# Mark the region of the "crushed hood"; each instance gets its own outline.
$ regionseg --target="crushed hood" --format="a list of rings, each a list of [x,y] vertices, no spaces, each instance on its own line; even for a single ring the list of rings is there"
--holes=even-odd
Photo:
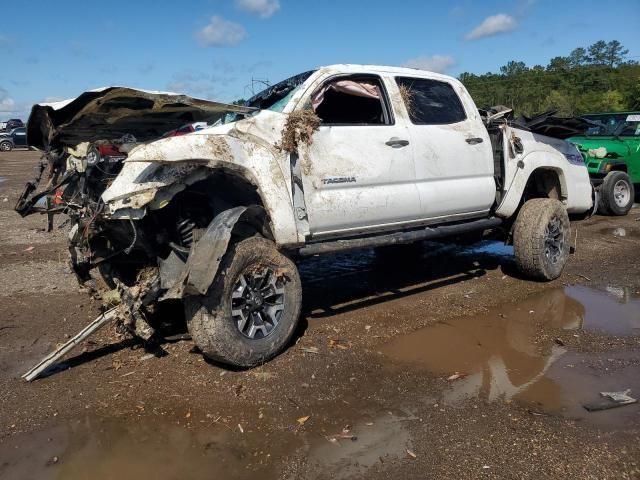
[[[556,116],[558,110],[552,110],[529,117],[523,115],[519,120],[514,120],[514,114],[513,109],[502,105],[498,105],[485,109],[479,109],[480,114],[484,122],[488,125],[494,122],[507,121],[514,125],[515,127],[527,130],[540,135],[564,140],[570,137],[583,134],[590,127],[596,125],[594,122],[581,117],[562,117]]]
[[[580,117],[561,117],[555,116],[558,110],[553,110],[530,117],[523,116],[520,122],[526,126],[531,132],[560,139],[566,139],[570,137],[584,133],[588,127],[593,126],[594,122],[585,119]]]
[[[54,103],[41,103],[33,106],[27,125],[27,137],[29,145],[44,150],[66,146],[73,146],[83,142],[117,138],[130,133],[140,142],[156,139],[160,137],[166,132],[191,122],[204,121],[213,123],[229,112],[246,113],[256,110],[252,108],[195,98],[180,94],[165,92],[149,91],[117,86],[87,91],[76,98]]]

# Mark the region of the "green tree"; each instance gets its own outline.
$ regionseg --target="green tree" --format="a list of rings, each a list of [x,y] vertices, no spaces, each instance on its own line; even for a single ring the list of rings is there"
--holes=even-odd
[[[557,90],[551,90],[542,103],[540,111],[558,110],[558,115],[565,116],[573,116],[575,113],[572,99],[564,93]]]
[[[505,65],[500,68],[500,74],[510,76],[517,75],[527,70],[526,64],[521,61],[510,61]]]
[[[608,58],[608,49],[607,44],[604,40],[600,40],[588,47],[588,52],[587,61],[592,64],[599,65],[603,65],[607,64]]]
[[[587,51],[583,48],[580,47],[575,49],[571,52],[567,58],[569,64],[571,68],[583,65],[587,62]]]
[[[626,56],[629,52],[629,50],[624,48],[618,40],[614,40],[607,43],[606,52],[606,60],[609,67],[616,67],[624,63]]]
[[[488,72],[484,74],[463,73],[459,77],[480,108],[503,104],[513,108],[517,114],[531,115],[545,110],[556,109],[563,115],[578,115],[590,112],[636,110],[640,110],[640,65],[636,62],[627,60],[628,50],[616,40],[606,42],[602,40],[586,48],[580,47],[576,48],[567,56],[553,57],[544,68],[538,65],[529,68],[524,62],[513,60],[500,68],[498,73]]]

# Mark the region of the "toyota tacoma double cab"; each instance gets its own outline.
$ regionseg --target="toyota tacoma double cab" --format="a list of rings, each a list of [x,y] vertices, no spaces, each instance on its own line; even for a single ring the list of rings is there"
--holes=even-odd
[[[613,215],[626,215],[632,207],[634,202],[636,187],[640,185],[640,112],[617,112],[613,113],[584,114],[583,118],[592,123],[582,135],[572,137],[567,140],[576,145],[584,157],[592,182],[598,190],[599,196],[598,213]]]
[[[463,84],[451,77],[414,69],[378,66],[334,65],[299,74],[264,90],[240,106],[190,98],[183,95],[115,87],[91,91],[63,103],[34,105],[28,124],[29,144],[45,152],[34,181],[28,184],[15,209],[22,214],[64,212],[70,219],[69,247],[74,271],[85,286],[100,278],[111,290],[108,297],[122,326],[145,340],[154,336],[153,312],[164,302],[181,301],[192,338],[206,357],[234,366],[252,367],[279,354],[291,339],[301,312],[302,288],[295,260],[305,256],[375,247],[388,247],[494,229],[514,248],[516,262],[524,275],[537,280],[553,280],[560,275],[571,251],[571,218],[589,215],[596,199],[582,158],[575,146],[559,138],[541,134],[546,128],[540,120],[532,127],[513,121],[509,108],[478,109]],[[163,134],[185,123],[204,121],[214,126],[182,136],[161,138]],[[123,154],[106,156],[95,145],[107,144]]]

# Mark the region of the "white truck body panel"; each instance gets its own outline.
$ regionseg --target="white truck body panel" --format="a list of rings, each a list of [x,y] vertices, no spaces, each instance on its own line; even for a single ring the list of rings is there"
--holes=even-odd
[[[518,207],[525,187],[532,173],[537,169],[541,168],[554,170],[560,179],[561,193],[561,198],[569,213],[582,213],[589,210],[593,206],[592,187],[585,165],[581,163],[573,163],[568,160],[566,155],[576,153],[573,145],[565,141],[532,133],[524,130],[507,127],[507,131],[505,136],[509,138],[513,134],[520,138],[524,149],[523,154],[517,154],[510,158],[507,145],[505,155],[507,159],[505,167],[505,185],[506,193],[500,204],[495,211],[496,215],[505,218],[512,216]]]
[[[291,181],[287,156],[275,148],[276,135],[281,131],[284,121],[282,114],[262,110],[254,117],[225,125],[217,126],[181,136],[162,139],[137,147],[131,151],[120,174],[102,196],[113,218],[138,218],[144,215],[144,208],[162,208],[168,201],[167,196],[156,197],[159,189],[169,188],[173,195],[187,186],[178,180],[201,165],[211,169],[221,168],[236,172],[256,186],[271,220],[275,239],[278,244],[284,246],[301,243],[294,219],[290,187]],[[173,169],[163,168],[163,164],[173,164]],[[196,176],[193,181],[203,179]]]

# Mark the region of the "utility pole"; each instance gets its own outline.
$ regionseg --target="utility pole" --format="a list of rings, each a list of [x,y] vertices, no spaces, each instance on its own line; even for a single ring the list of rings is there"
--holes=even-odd
[[[257,79],[251,76],[251,80],[249,84],[244,87],[244,91],[245,93],[249,91],[251,95],[249,96],[253,97],[256,93],[256,84],[261,85],[261,90],[264,88],[268,87],[271,85],[268,79]]]

